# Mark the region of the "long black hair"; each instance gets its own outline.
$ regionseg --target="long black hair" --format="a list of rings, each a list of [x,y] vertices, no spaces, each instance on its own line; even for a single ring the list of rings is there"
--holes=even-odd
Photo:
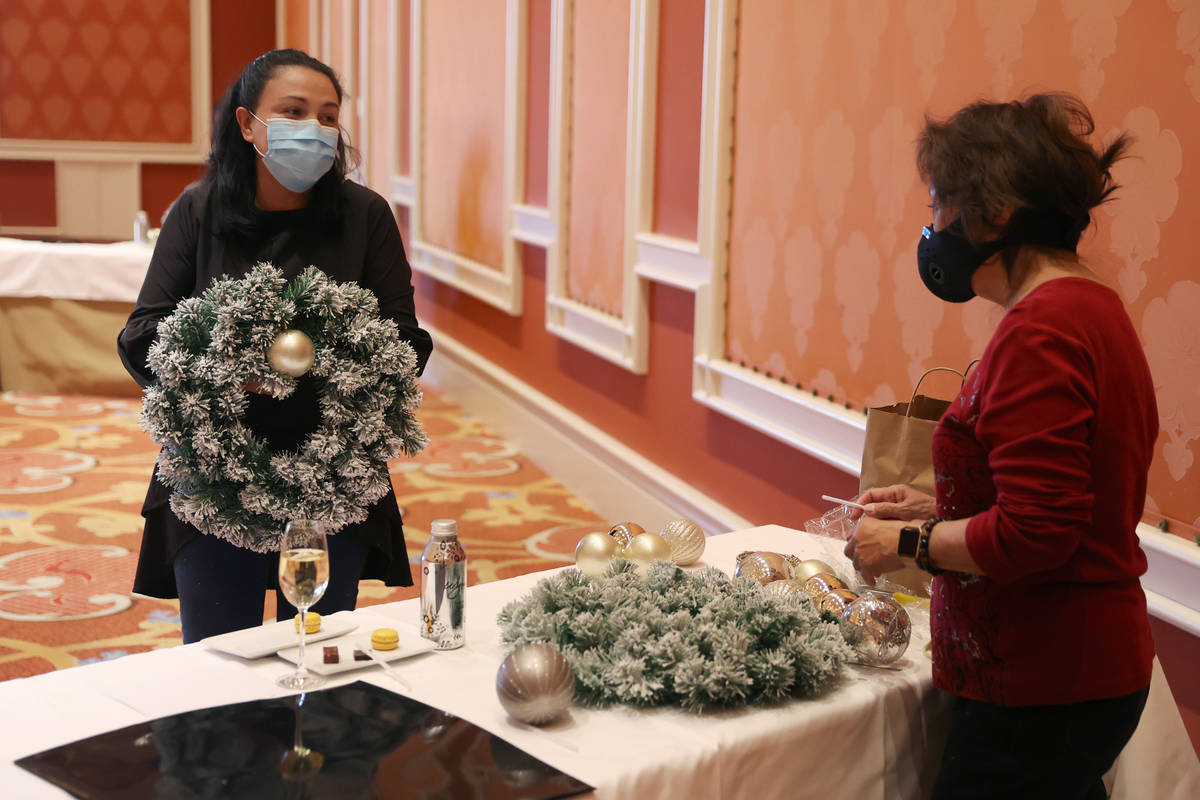
[[[245,237],[255,233],[260,215],[255,210],[257,152],[243,138],[236,114],[238,107],[256,110],[263,89],[279,68],[290,66],[306,67],[324,75],[331,81],[340,106],[344,92],[335,73],[328,65],[297,49],[277,49],[265,53],[250,63],[229,87],[215,109],[208,169],[204,181],[210,188],[215,234],[222,236]],[[345,144],[344,135],[339,137],[335,162],[330,169],[313,187],[309,205],[318,224],[333,226],[339,222],[343,213],[344,199],[340,187],[349,169],[348,158],[354,157],[354,151]]]

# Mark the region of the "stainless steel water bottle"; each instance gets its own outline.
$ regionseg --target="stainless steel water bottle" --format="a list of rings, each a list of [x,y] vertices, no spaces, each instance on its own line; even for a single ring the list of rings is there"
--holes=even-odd
[[[466,554],[458,538],[456,520],[439,519],[432,522],[429,539],[422,554],[420,564],[421,610],[420,635],[435,642],[437,650],[449,650],[463,646],[465,639],[465,592],[467,580]]]

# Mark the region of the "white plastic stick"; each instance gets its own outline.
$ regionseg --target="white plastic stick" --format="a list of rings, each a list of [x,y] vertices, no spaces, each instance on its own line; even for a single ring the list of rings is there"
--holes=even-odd
[[[846,500],[823,494],[821,497],[825,500],[860,510],[865,510],[865,506],[848,500]]]
[[[381,667],[384,672],[409,692],[413,692],[412,686],[403,678],[399,674],[392,665],[378,656],[367,642],[359,642],[359,649]]]

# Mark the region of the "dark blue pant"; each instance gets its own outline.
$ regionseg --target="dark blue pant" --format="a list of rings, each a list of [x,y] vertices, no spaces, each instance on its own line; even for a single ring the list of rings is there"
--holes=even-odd
[[[173,564],[179,597],[184,643],[190,643],[212,636],[262,624],[266,588],[277,584],[278,553],[259,554],[206,534],[197,534],[178,551]],[[329,535],[328,540],[330,559],[330,581],[324,596],[310,609],[323,614],[355,609],[359,584],[367,554],[367,546],[353,535]],[[277,620],[291,619],[298,612],[276,588]]]
[[[1004,707],[957,697],[953,699],[943,759],[932,794],[933,800],[998,798],[1006,799],[1102,800],[1107,796],[1101,779],[1135,731],[1147,698],[1148,688],[1126,696],[1064,705],[1023,707]]]

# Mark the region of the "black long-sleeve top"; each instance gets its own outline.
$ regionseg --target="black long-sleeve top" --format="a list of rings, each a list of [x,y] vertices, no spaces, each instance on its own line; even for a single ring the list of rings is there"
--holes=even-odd
[[[382,196],[348,180],[342,184],[345,206],[340,223],[330,224],[310,208],[289,211],[257,212],[254,231],[248,236],[219,236],[214,233],[214,215],[208,185],[202,184],[184,191],[164,222],[137,303],[118,339],[118,351],[126,368],[142,387],[156,382],[145,361],[159,322],[173,312],[180,300],[202,294],[216,277],[243,277],[258,262],[269,261],[290,280],[312,265],[341,282],[356,281],[378,297],[381,315],[394,321],[417,355],[419,372],[432,352],[432,342],[415,317],[411,271],[390,205]],[[176,551],[198,531],[172,514],[168,505],[171,490],[153,476],[142,511],[146,524],[133,591],[157,597],[176,597],[172,565]],[[319,424],[316,387],[310,379],[302,378],[293,394],[282,400],[252,392],[245,418],[252,431],[276,450],[296,448]],[[338,534],[359,536],[370,548],[363,578],[379,578],[389,585],[412,585],[402,525],[394,492],[390,491],[370,508],[366,521],[345,528]]]

